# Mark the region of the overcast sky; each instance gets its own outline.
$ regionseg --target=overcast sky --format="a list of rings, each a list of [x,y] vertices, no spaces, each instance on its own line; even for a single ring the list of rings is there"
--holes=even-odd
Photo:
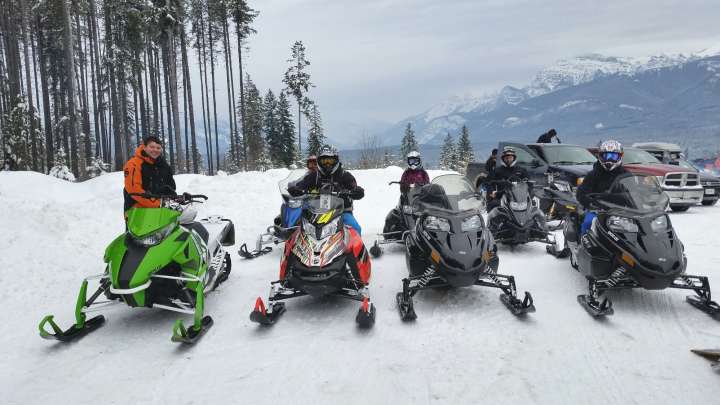
[[[249,38],[246,69],[263,93],[269,88],[279,91],[293,41],[302,40],[306,46],[314,88],[310,95],[319,105],[328,130],[340,132],[344,124],[379,121],[394,122],[423,111],[453,95],[477,94],[498,89],[507,84],[519,86],[527,84],[538,70],[559,60],[593,52],[617,56],[641,56],[662,53],[689,53],[720,44],[720,2],[712,0],[376,0],[249,0],[250,5],[261,12],[254,25],[259,33]],[[344,137],[329,133],[331,137]]]

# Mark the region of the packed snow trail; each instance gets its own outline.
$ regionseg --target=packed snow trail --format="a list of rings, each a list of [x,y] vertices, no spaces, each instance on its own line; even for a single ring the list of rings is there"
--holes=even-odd
[[[236,403],[450,404],[465,403],[521,404],[650,404],[711,403],[720,396],[719,377],[702,358],[690,353],[689,349],[720,347],[720,323],[684,302],[687,291],[629,291],[611,294],[616,313],[605,320],[594,320],[577,304],[576,296],[585,292],[587,282],[564,261],[544,254],[545,245],[535,244],[500,251],[500,273],[515,275],[519,291],[531,291],[538,311],[522,320],[511,315],[498,299],[499,290],[475,287],[456,290],[419,292],[415,299],[416,323],[401,323],[394,301],[406,271],[403,248],[389,245],[381,258],[374,260],[370,294],[378,310],[375,327],[367,332],[357,329],[354,319],[359,304],[345,300],[301,298],[287,302],[287,311],[274,327],[262,328],[247,319],[257,296],[267,297],[269,282],[277,278],[281,249],[251,261],[241,260],[236,252],[242,241],[252,244],[280,209],[277,182],[287,175],[286,169],[266,172],[209,177],[194,175],[177,176],[178,190],[209,195],[208,203],[199,206],[200,215],[219,213],[234,220],[237,246],[231,248],[233,267],[229,280],[206,299],[206,310],[216,324],[193,348],[170,343],[172,324],[182,314],[116,305],[104,310],[107,322],[101,329],[69,345],[46,341],[38,337],[37,324],[45,314],[54,314],[63,327],[71,324],[76,295],[83,277],[103,272],[102,255],[107,244],[122,231],[122,173],[115,173],[82,183],[69,183],[35,173],[0,173],[0,221],[4,234],[0,242],[0,320],[5,329],[0,336],[3,357],[0,366],[0,390],[3,404],[43,404],[60,400],[71,404]],[[720,207],[694,207],[687,213],[670,215],[689,257],[688,273],[709,276],[716,296],[720,296],[720,248],[712,230],[720,229]],[[368,247],[382,227],[386,214],[397,202],[399,191],[386,183],[400,178],[400,168],[354,172],[367,197],[354,205]]]

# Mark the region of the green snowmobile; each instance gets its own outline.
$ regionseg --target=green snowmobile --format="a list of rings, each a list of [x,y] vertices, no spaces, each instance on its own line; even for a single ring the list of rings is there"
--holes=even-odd
[[[204,315],[204,296],[227,279],[231,269],[231,259],[224,247],[234,245],[234,225],[230,220],[215,215],[195,222],[196,211],[191,204],[207,200],[207,196],[186,194],[180,196],[143,193],[141,197],[161,200],[161,208],[133,208],[128,211],[127,231],[118,237],[106,248],[104,260],[107,265],[104,274],[88,277],[82,282],[75,309],[76,323],[65,331],[59,328],[50,314],[39,323],[40,337],[66,342],[77,339],[99,328],[105,321],[103,314],[88,319],[86,314],[101,306],[121,301],[132,307],[154,307],[194,315],[194,324],[187,329],[181,320],[177,320],[173,329],[172,342],[195,343],[213,324],[212,318]],[[87,298],[89,280],[99,280],[99,288]],[[103,294],[108,300],[95,302]],[[51,332],[45,328],[50,324]]]

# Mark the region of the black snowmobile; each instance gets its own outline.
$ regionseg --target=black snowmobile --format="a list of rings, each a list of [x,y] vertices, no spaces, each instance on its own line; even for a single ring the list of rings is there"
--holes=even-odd
[[[382,255],[383,251],[381,245],[397,243],[404,244],[404,236],[408,231],[414,227],[416,217],[413,211],[413,203],[415,199],[420,192],[421,186],[412,184],[407,192],[402,192],[397,207],[390,211],[386,217],[384,226],[383,233],[379,234],[377,239],[369,250],[370,254],[376,258]],[[388,185],[399,184],[401,182],[394,181]]]
[[[487,220],[489,229],[498,243],[513,245],[523,244],[534,241],[546,243],[554,243],[550,239],[544,215],[537,206],[531,191],[532,183],[525,180],[514,179],[510,180],[497,180],[490,182],[505,188],[499,205],[490,210]]]
[[[669,202],[668,197],[662,190],[655,177],[632,174],[617,177],[609,192],[588,195],[592,202],[589,208],[598,214],[589,230],[579,238],[579,216],[575,215],[565,224],[564,235],[572,267],[584,274],[589,281],[589,294],[578,296],[578,302],[592,315],[597,317],[613,314],[612,302],[607,298],[600,300],[602,294],[608,291],[636,288],[655,290],[670,288],[693,290],[696,295],[687,297],[687,301],[695,307],[720,320],[720,306],[712,300],[708,277],[685,275],[687,261],[682,243],[678,238],[665,211]]]
[[[437,176],[430,184],[422,187],[413,204],[413,211],[418,216],[415,225],[405,236],[406,260],[409,276],[403,280],[403,291],[398,293],[396,298],[401,317],[405,321],[416,319],[412,298],[420,290],[449,287],[462,287],[476,285],[501,289],[503,293],[499,298],[513,314],[519,315],[535,311],[532,296],[526,291],[523,301],[517,298],[514,277],[497,273],[499,262],[496,245],[481,216],[481,210],[484,205],[478,195],[464,177],[454,174]]]
[[[280,210],[280,214],[274,218],[273,225],[267,228],[266,232],[258,236],[254,251],[249,251],[246,242],[242,244],[238,252],[240,256],[246,259],[252,259],[268,253],[272,251],[272,247],[267,245],[273,244],[277,245],[286,241],[297,227],[297,224],[300,218],[302,201],[291,196],[288,191],[288,187],[304,177],[308,170],[303,169],[297,169],[290,172],[289,175],[278,183],[278,187],[283,201]]]
[[[576,212],[578,204],[575,196],[574,189],[567,181],[559,180],[559,174],[547,173],[546,176],[547,184],[537,196],[540,201],[539,207],[545,214],[545,218],[549,231],[554,231],[563,229],[565,221],[570,215]],[[557,221],[557,223],[552,222]]]

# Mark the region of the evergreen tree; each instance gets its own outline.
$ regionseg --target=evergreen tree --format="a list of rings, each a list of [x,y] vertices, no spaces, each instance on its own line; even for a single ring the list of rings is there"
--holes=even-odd
[[[317,155],[322,147],[326,142],[320,113],[317,104],[313,103],[308,115],[309,123],[308,144],[307,151],[307,155]]]
[[[17,105],[10,111],[4,119],[2,138],[4,161],[4,166],[10,170],[31,170],[32,166],[32,158],[30,148],[28,143],[31,118],[24,98],[19,97]]]
[[[302,152],[301,120],[302,110],[308,111],[310,100],[306,95],[310,87],[315,87],[310,81],[310,75],[306,70],[310,63],[306,58],[305,53],[306,49],[302,41],[296,41],[291,49],[292,53],[292,57],[287,61],[291,63],[284,75],[283,82],[287,87],[283,90],[286,94],[291,95],[296,99],[298,115],[298,124],[297,128],[298,132],[298,152]]]
[[[385,149],[383,157],[383,161],[382,166],[384,167],[388,167],[396,164],[396,160],[394,155],[391,153],[389,149]]]
[[[279,127],[281,143],[283,148],[282,157],[282,162],[285,167],[289,167],[295,163],[299,158],[295,142],[295,128],[294,123],[290,109],[290,103],[285,93],[284,92],[280,94],[277,107],[277,115]]]
[[[74,174],[70,170],[67,165],[66,154],[62,146],[56,150],[54,161],[54,166],[49,170],[49,175],[60,179],[72,182],[76,181]]]
[[[404,135],[401,142],[400,151],[401,158],[404,159],[407,154],[412,151],[417,151],[419,147],[416,140],[414,131],[412,128],[411,123],[408,123],[406,127]]]
[[[246,101],[246,112],[245,121],[246,127],[244,130],[247,152],[247,163],[249,170],[258,170],[257,165],[263,151],[265,144],[262,134],[263,124],[263,101],[257,88],[249,75],[246,75],[246,79],[244,88],[247,93],[245,97]]]
[[[466,125],[463,125],[460,136],[458,140],[457,147],[457,160],[458,170],[464,173],[467,168],[468,164],[474,160],[474,152],[469,138],[470,138],[468,129]]]
[[[440,162],[439,162],[441,170],[457,170],[457,151],[452,137],[450,133],[448,132],[444,140],[440,155]]]
[[[263,130],[267,146],[267,155],[274,167],[285,167],[284,158],[285,150],[281,133],[278,110],[278,102],[272,90],[268,90],[265,97],[263,105],[264,114],[263,121]]]

